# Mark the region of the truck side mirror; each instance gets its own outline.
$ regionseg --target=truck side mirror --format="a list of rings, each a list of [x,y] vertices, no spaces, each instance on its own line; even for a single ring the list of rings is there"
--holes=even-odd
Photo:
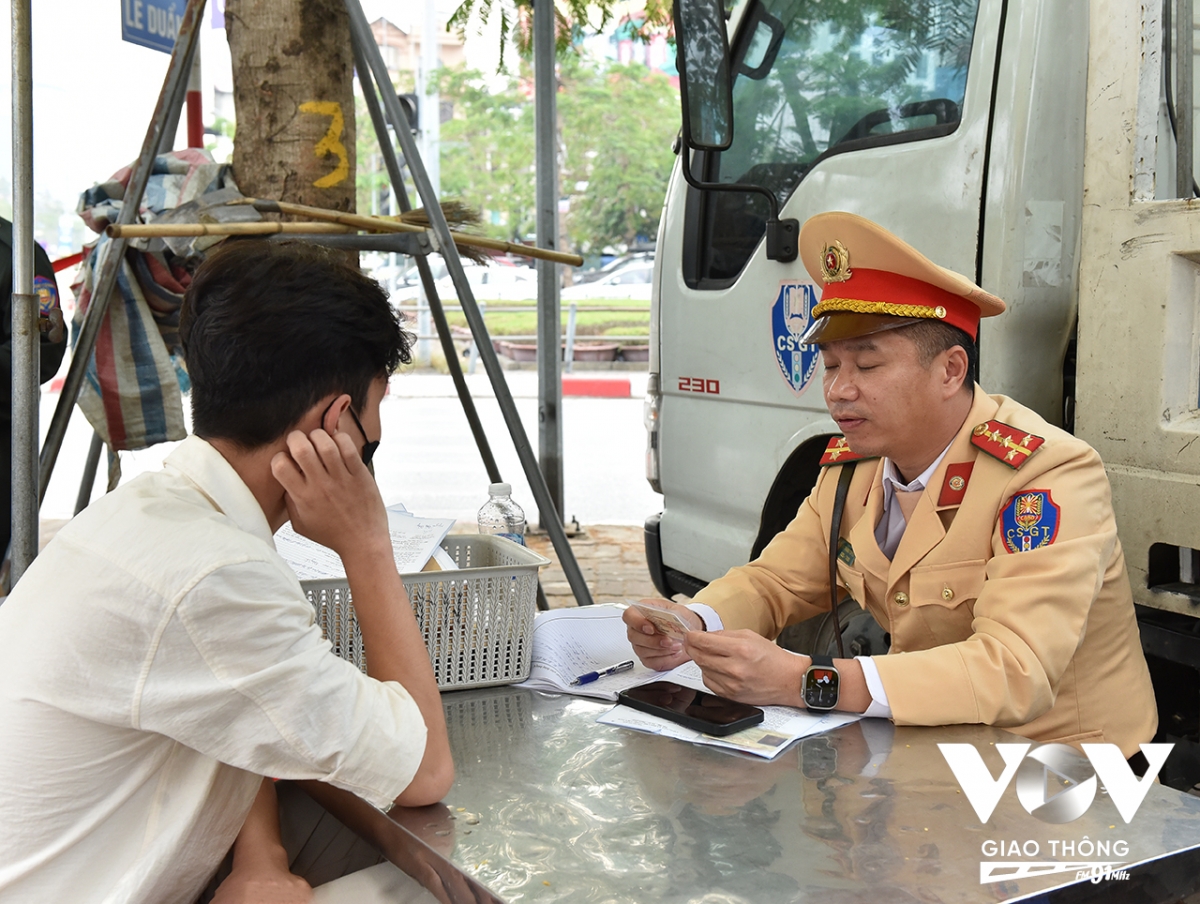
[[[691,150],[718,152],[728,149],[733,141],[733,106],[730,55],[722,0],[673,0],[673,7],[682,110],[682,136],[685,147]],[[795,219],[779,219],[779,202],[772,191],[757,184],[702,182],[693,174],[691,158],[685,154],[681,162],[681,171],[688,184],[699,191],[728,191],[756,193],[764,197],[770,209],[765,228],[767,258],[781,262],[792,262],[798,257],[799,222]]]
[[[674,16],[684,135],[689,146],[694,149],[714,151],[726,150],[730,146],[733,135],[732,86],[727,33],[722,0],[674,0]]]

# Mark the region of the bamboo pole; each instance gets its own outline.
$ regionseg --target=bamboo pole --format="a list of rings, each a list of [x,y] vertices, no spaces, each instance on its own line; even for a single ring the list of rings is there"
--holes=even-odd
[[[337,223],[358,229],[377,232],[427,232],[427,227],[398,219],[352,214],[304,205],[270,200],[247,198],[229,203],[237,205],[244,204],[252,205],[258,212],[306,216],[314,219]],[[583,264],[582,256],[451,231],[451,236],[456,244],[507,252],[521,256],[578,266]],[[413,210],[408,216],[418,212]]]
[[[122,225],[114,224],[107,226],[105,232],[111,238],[177,237],[281,234],[346,234],[352,232],[354,228],[334,223],[235,222],[231,223],[160,223]]]

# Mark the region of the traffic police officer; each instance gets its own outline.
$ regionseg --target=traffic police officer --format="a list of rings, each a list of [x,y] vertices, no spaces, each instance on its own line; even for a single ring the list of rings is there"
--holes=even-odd
[[[750,564],[732,569],[698,594],[691,608],[659,600],[697,628],[680,643],[660,634],[632,608],[624,616],[641,661],[663,670],[694,659],[712,690],[744,702],[832,708],[887,717],[905,726],[979,723],[1000,726],[1040,742],[1111,742],[1129,758],[1156,733],[1157,714],[1103,464],[1094,449],[1008,397],[987,394],[970,379],[980,317],[1002,314],[1005,304],[960,275],[939,267],[878,225],[852,214],[833,211],[807,220],[799,238],[804,265],[824,289],[805,340],[822,349],[825,403],[844,434],[830,443],[817,484],[791,524]],[[785,627],[830,609],[830,539],[839,482],[846,484],[836,544],[836,585],[870,612],[892,639],[889,655],[813,662],[771,643]]]

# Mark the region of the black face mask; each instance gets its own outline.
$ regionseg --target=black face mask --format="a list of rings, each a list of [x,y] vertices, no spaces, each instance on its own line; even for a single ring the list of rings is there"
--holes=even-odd
[[[363,437],[365,442],[361,452],[362,461],[364,465],[369,466],[374,455],[380,444],[380,440],[369,441],[364,429],[359,419],[352,408],[348,407],[347,409]]]

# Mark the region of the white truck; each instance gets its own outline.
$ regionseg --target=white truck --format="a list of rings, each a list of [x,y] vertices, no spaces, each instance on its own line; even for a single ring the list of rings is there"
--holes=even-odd
[[[938,263],[971,277],[1010,304],[1007,314],[982,322],[980,383],[990,391],[1011,395],[1091,443],[1106,461],[1143,635],[1159,695],[1163,729],[1180,737],[1197,732],[1200,652],[1200,355],[1200,201],[1192,200],[1191,0],[967,0],[739,0],[728,20],[732,141],[724,151],[690,150],[684,140],[666,197],[656,256],[647,423],[647,477],[665,504],[646,524],[646,556],[660,593],[690,593],[754,556],[788,523],[816,480],[819,456],[837,429],[823,406],[818,350],[798,343],[819,293],[798,259],[769,259],[764,234],[769,211],[760,194],[696,189],[681,170],[690,164],[691,182],[751,183],[774,192],[781,217],[799,220],[828,209],[864,214],[898,234]],[[714,72],[683,73],[693,124],[710,113]],[[1174,46],[1185,47],[1185,69],[1173,76]],[[1176,1],[1185,16],[1178,38],[1170,22]],[[864,630],[860,639],[867,648],[883,639]]]

